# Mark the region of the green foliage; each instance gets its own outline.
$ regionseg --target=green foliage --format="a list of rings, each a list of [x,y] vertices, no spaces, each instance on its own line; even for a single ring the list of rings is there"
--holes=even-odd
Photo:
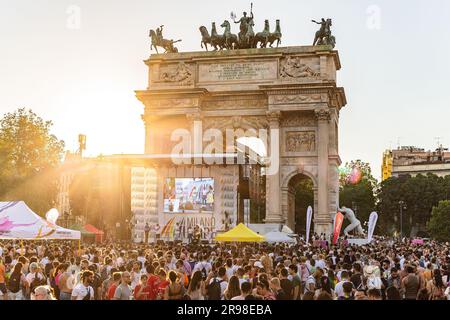
[[[306,230],[306,214],[308,206],[314,207],[314,200],[313,183],[311,179],[305,178],[306,179],[301,179],[295,188],[295,224],[296,228],[295,232],[301,234],[305,234]]]
[[[21,108],[14,112],[5,114],[0,121],[0,201],[24,200],[35,211],[42,214],[54,206],[57,192],[57,181],[58,175],[55,169],[63,156],[64,143],[55,136],[49,133],[53,122],[43,120],[32,111]]]
[[[380,223],[385,233],[390,234],[400,230],[400,207],[399,200],[405,203],[403,211],[403,234],[409,236],[413,230],[424,230],[427,222],[430,219],[433,206],[437,205],[439,201],[449,199],[450,191],[450,177],[443,178],[432,174],[425,175],[417,175],[416,177],[406,176],[402,176],[398,178],[393,177],[382,182],[380,187],[378,208],[380,215]]]
[[[340,185],[339,204],[340,207],[344,206],[353,209],[362,224],[368,220],[370,213],[374,211],[376,206],[376,198],[377,180],[373,177],[370,166],[369,164],[360,160],[347,162],[344,167],[340,169],[339,174]],[[360,179],[356,179],[352,175],[356,172],[360,171]],[[344,221],[343,229],[349,223]]]
[[[349,184],[342,187],[340,191],[340,197],[339,204],[341,207],[344,206],[353,209],[361,223],[368,221],[371,212],[375,211],[375,200],[376,200],[371,182],[369,180],[363,179],[357,184]]]
[[[439,241],[450,241],[450,201],[446,200],[447,201],[440,201],[437,207],[433,207],[432,211],[431,218],[427,225],[427,228],[433,238]]]

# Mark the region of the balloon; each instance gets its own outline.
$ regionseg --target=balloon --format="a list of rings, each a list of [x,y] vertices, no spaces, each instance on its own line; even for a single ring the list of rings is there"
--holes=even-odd
[[[60,214],[59,213],[57,209],[53,208],[46,213],[46,220],[51,223],[54,224],[56,224],[57,219],[58,219]]]

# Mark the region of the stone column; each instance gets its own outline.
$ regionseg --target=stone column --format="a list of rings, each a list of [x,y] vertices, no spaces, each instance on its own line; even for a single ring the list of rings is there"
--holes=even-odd
[[[265,223],[278,223],[276,224],[284,223],[281,207],[281,193],[280,170],[280,122],[281,112],[267,112],[267,118],[269,122],[269,129],[270,143],[268,153],[270,157],[270,163],[268,167],[266,167],[266,216]]]
[[[332,221],[329,212],[329,195],[328,191],[329,163],[329,129],[330,113],[328,109],[316,109],[315,113],[318,120],[318,212],[314,214],[314,222],[315,230],[318,234],[325,233],[327,236],[331,234],[332,230]]]
[[[151,154],[158,153],[158,134],[156,129],[155,131],[155,124],[157,120],[157,117],[152,116],[144,114],[141,117],[144,123],[145,127],[145,154]]]

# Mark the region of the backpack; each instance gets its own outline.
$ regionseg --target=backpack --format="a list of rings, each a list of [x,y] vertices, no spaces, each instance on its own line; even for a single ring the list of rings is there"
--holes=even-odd
[[[21,274],[19,273],[20,274],[12,275],[10,277],[8,283],[8,290],[12,292],[13,293],[17,293],[20,289],[21,278]]]
[[[220,280],[220,281],[216,278],[214,278],[212,282],[208,285],[207,289],[208,295],[208,300],[221,300],[221,283],[225,280]]]
[[[362,274],[358,275],[360,276],[360,283],[357,288],[357,290],[362,291],[366,291],[367,289],[365,284],[364,283],[364,278]]]
[[[82,300],[90,300],[91,298],[91,291],[89,285],[87,288],[87,292],[86,296],[84,296]]]
[[[102,282],[106,280],[108,278],[107,267],[106,265],[102,270],[100,276],[101,276],[101,280]]]
[[[34,290],[35,288],[46,284],[46,280],[44,275],[42,279],[39,278],[39,277],[37,273],[36,273],[30,285],[30,292],[34,292]]]
[[[203,267],[201,270],[202,276],[204,281],[205,279],[206,281],[207,276],[207,272],[205,267],[203,263],[202,265]]]

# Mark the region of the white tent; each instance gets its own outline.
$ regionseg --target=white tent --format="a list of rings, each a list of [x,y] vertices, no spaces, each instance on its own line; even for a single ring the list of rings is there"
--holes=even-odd
[[[58,239],[63,240],[77,240],[81,239],[81,233],[82,232],[63,228],[44,219],[35,213],[22,201],[18,201],[14,202],[0,202],[0,239],[40,240]]]
[[[273,231],[264,235],[266,239],[266,242],[273,243],[296,243],[296,239],[292,238],[287,234],[283,232]]]

